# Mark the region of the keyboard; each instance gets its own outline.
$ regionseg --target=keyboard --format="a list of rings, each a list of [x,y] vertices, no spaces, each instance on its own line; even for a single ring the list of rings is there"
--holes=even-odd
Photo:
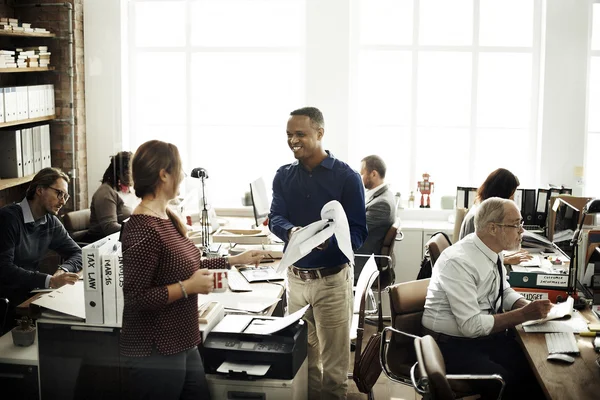
[[[574,334],[569,332],[558,332],[554,333],[545,333],[546,342],[549,354],[560,353],[580,353]]]
[[[252,291],[252,287],[240,272],[233,266],[228,273],[228,284],[231,291],[238,292],[245,292]]]
[[[543,233],[544,229],[544,228],[538,225],[525,225],[524,224],[523,229],[529,231],[539,232]]]

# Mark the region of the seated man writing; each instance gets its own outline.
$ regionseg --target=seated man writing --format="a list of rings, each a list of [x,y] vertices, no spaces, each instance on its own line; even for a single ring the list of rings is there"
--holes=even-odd
[[[67,175],[55,168],[45,168],[36,174],[26,192],[26,198],[19,203],[6,206],[0,210],[0,297],[9,299],[8,311],[1,327],[3,333],[14,326],[14,308],[29,297],[31,289],[42,288],[57,288],[67,284],[74,284],[78,279],[77,273],[82,268],[82,250],[71,238],[57,216],[60,209],[69,199],[68,190],[69,179]],[[39,264],[50,248],[55,251],[64,259],[54,276],[39,272]]]
[[[514,333],[508,329],[526,321],[545,318],[552,306],[548,300],[527,301],[510,287],[500,253],[505,250],[518,250],[522,239],[523,225],[520,213],[513,201],[494,197],[482,202],[475,216],[475,232],[444,251],[436,262],[428,289],[422,321],[425,333],[433,336],[443,353],[448,374],[500,374],[507,383],[503,398],[544,398],[543,394],[528,366],[528,362],[514,339]],[[500,386],[496,381],[469,381],[484,399],[497,397]]]

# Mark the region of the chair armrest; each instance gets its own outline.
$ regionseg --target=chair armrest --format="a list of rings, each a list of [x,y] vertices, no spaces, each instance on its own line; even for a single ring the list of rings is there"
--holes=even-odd
[[[380,364],[385,375],[389,379],[395,382],[400,383],[407,385],[412,385],[411,381],[404,378],[396,375],[388,368],[387,359],[387,355],[390,341],[393,334],[399,334],[404,335],[410,337],[414,339],[418,337],[414,335],[401,331],[395,329],[391,327],[384,327],[381,333],[380,350]],[[390,338],[388,340],[388,333]]]
[[[426,394],[426,389],[425,389],[428,383],[426,378],[422,377],[421,376],[417,382],[417,380],[415,376],[415,372],[418,365],[418,361],[411,367],[410,371],[410,375],[412,383],[413,388],[420,394],[422,395]]]
[[[498,396],[498,400],[502,399],[502,395],[505,387],[505,382],[501,375],[496,374],[488,375],[481,375],[459,374],[449,374],[445,376],[449,380],[495,380],[501,383],[501,387]]]
[[[398,232],[395,238],[395,241],[399,241],[398,242],[403,240],[404,236],[403,232],[402,231],[398,231]]]

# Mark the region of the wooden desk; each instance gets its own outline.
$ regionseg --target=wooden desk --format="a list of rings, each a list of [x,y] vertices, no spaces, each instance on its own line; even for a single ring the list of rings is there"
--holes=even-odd
[[[575,357],[575,362],[571,364],[547,361],[548,352],[544,333],[526,333],[520,324],[517,328],[517,339],[522,347],[533,371],[545,394],[548,399],[558,399],[562,400],[569,399],[578,400],[600,398],[600,368],[595,362],[600,355],[593,349],[593,338],[576,336],[581,355]],[[589,321],[598,321],[590,309],[582,311],[583,316]]]

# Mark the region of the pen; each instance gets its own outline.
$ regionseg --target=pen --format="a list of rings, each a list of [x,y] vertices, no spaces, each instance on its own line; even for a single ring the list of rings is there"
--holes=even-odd
[[[597,332],[592,331],[588,332],[580,332],[580,336],[583,337],[595,337],[600,336],[600,332]]]

